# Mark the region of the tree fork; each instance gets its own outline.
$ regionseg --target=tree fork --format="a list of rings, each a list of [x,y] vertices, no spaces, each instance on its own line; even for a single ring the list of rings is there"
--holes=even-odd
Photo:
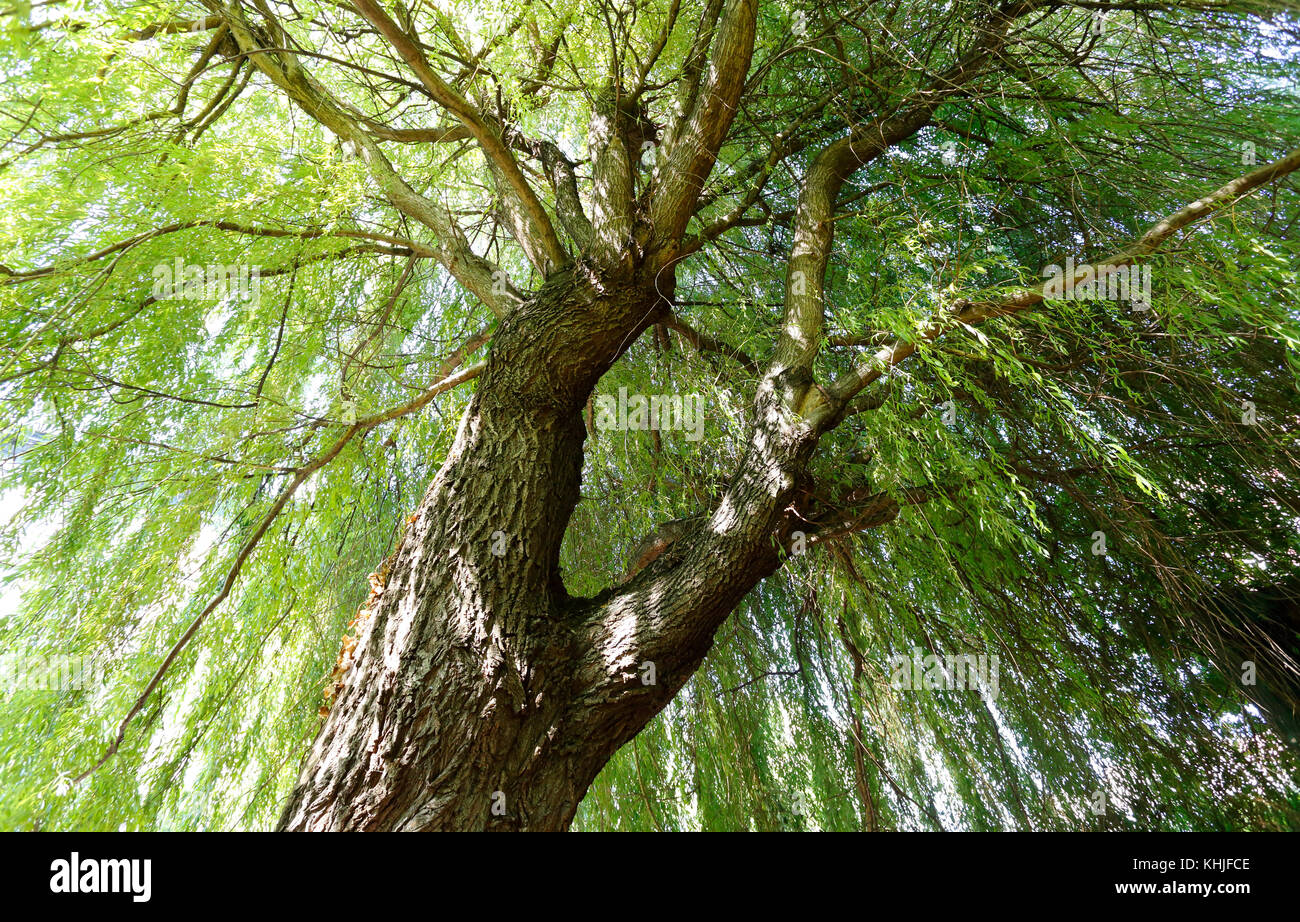
[[[500,324],[482,376],[447,460],[426,493],[399,548],[387,584],[359,642],[356,660],[307,760],[280,823],[284,829],[517,829],[566,827],[605,756],[590,770],[573,734],[564,733],[576,690],[573,663],[582,640],[559,573],[559,552],[567,522],[578,500],[585,428],[579,415],[599,377],[664,308],[653,286],[621,279],[603,284],[576,267],[553,274],[533,298]]]

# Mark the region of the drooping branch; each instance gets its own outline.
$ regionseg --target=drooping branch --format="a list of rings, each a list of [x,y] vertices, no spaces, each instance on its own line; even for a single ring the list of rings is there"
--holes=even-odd
[[[663,321],[664,325],[680,334],[696,351],[719,354],[734,360],[748,371],[756,373],[760,370],[759,364],[743,350],[731,346],[706,333],[700,332],[673,313]]]
[[[201,220],[186,222],[177,222],[152,229],[107,246],[67,263],[44,266],[20,272],[0,263],[0,274],[8,277],[14,282],[32,281],[65,271],[76,265],[91,263],[130,249],[148,240],[187,230],[205,227],[251,236],[282,238],[315,239],[333,237],[374,240],[405,249],[415,256],[424,258],[433,257],[436,251],[428,246],[389,234],[351,229],[326,230],[321,228],[294,230],[246,224],[224,220]]]
[[[1300,169],[1300,148],[1285,156],[1237,178],[1159,221],[1131,245],[1088,265],[1081,262],[1072,277],[1063,278],[1058,282],[1062,294],[1070,292],[1091,273],[1098,279],[1123,269],[1156,252],[1179,231],[1228,207],[1249,193]],[[919,346],[936,339],[954,326],[974,326],[987,321],[1031,309],[1048,299],[1050,281],[997,299],[973,302],[968,300],[958,301],[945,316],[936,317],[913,339],[891,341],[834,381],[826,390],[835,401],[847,401],[916,351]],[[829,408],[824,405],[817,410],[818,419],[829,418]]]
[[[276,519],[305,482],[336,459],[353,439],[384,423],[417,412],[440,394],[477,377],[486,365],[481,362],[458,371],[465,358],[489,339],[491,333],[485,328],[474,334],[444,360],[433,382],[412,401],[354,422],[324,451],[307,463],[292,471],[293,475],[254,529],[241,545],[216,594],[203,608],[173,645],[146,686],[137,697],[120,723],[115,737],[98,761],[74,778],[72,783],[79,783],[101,767],[118,752],[130,725],[170,669],[175,660],[198,632],[208,617],[230,594],[237,582],[244,566]]]

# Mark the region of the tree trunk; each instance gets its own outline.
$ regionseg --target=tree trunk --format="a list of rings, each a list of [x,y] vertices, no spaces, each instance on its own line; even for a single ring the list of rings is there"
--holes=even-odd
[[[580,412],[600,376],[647,326],[661,317],[663,275],[603,284],[572,268],[553,275],[535,297],[502,323],[450,454],[424,497],[398,550],[386,584],[359,640],[357,657],[304,765],[280,824],[292,830],[514,830],[567,828],[589,784],[613,753],[660,711],[703,660],[718,625],[751,587],[780,564],[773,532],[795,483],[782,471],[811,452],[811,438],[755,437],[748,460],[717,512],[630,582],[588,600],[568,597],[558,569],[560,546],[579,491],[585,429]]]

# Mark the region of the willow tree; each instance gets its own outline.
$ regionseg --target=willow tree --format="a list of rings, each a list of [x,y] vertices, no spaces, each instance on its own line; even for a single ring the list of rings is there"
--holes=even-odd
[[[1296,822],[1297,756],[1297,347],[1300,20],[1279,3],[1231,0],[1185,2],[624,0],[496,3],[357,0],[146,0],[128,5],[25,1],[4,13],[0,221],[7,562],[4,644],[19,669],[55,653],[93,664],[96,681],[11,689],[2,714],[3,824],[14,827],[268,827],[299,829],[833,828],[1276,828]],[[953,656],[980,663],[977,680],[954,683]]]

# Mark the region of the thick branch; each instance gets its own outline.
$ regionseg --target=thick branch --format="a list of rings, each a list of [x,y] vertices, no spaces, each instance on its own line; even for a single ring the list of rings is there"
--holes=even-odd
[[[787,266],[785,319],[774,355],[773,368],[809,369],[821,343],[824,315],[824,282],[832,246],[837,199],[844,182],[854,173],[926,125],[940,105],[961,93],[1005,43],[1010,24],[1040,5],[1039,0],[1028,0],[1001,10],[971,49],[929,86],[913,96],[893,114],[856,127],[850,135],[831,144],[816,156],[805,180],[796,211],[793,242]],[[795,396],[801,402],[807,391]]]
[[[708,77],[699,97],[684,118],[683,126],[676,139],[665,145],[668,149],[654,171],[657,186],[651,208],[654,233],[660,242],[673,246],[680,239],[695,208],[695,203],[713,167],[719,150],[735,117],[753,54],[757,0],[728,0],[723,10],[713,54],[708,67]]]

